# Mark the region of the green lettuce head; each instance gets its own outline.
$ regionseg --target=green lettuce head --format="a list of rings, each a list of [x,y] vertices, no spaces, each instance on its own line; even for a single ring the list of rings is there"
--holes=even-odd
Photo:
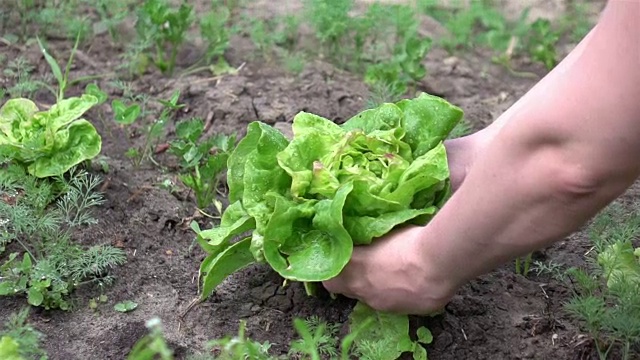
[[[362,112],[341,125],[316,115],[304,112],[299,113],[293,120],[293,137],[290,142],[279,131],[261,122],[251,123],[245,136],[231,155],[228,164],[229,206],[222,217],[220,227],[198,232],[198,239],[209,255],[200,268],[205,277],[203,293],[205,297],[229,274],[253,262],[266,262],[282,276],[289,280],[309,282],[323,281],[338,275],[350,259],[354,245],[365,245],[386,234],[394,228],[405,223],[424,224],[438,211],[450,194],[449,171],[446,153],[443,142],[463,116],[462,110],[435,96],[422,94],[416,98],[387,104]],[[231,245],[232,238],[248,232],[252,234]]]
[[[0,109],[0,156],[25,165],[31,175],[41,178],[59,175],[64,173],[74,166],[99,154],[101,150],[101,138],[92,124],[81,117],[85,112],[98,103],[98,98],[92,95],[86,94],[81,97],[75,97],[62,100],[45,111],[40,111],[34,102],[28,99],[20,98],[8,100]]]

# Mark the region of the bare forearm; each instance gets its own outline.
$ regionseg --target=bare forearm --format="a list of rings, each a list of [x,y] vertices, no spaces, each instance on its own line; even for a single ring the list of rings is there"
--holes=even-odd
[[[514,257],[551,244],[576,229],[627,188],[640,173],[637,155],[640,151],[640,28],[636,19],[640,13],[640,1],[611,0],[598,27],[573,54],[534,88],[492,129],[491,142],[473,163],[464,182],[448,203],[426,228],[423,250],[436,265],[448,270],[462,283]]]

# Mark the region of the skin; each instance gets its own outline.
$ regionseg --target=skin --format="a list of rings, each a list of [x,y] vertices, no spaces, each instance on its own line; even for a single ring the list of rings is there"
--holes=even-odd
[[[356,248],[350,262],[339,276],[323,283],[330,292],[358,299],[378,310],[409,314],[427,314],[440,311],[465,283],[517,257],[551,245],[576,230],[626,190],[640,174],[640,20],[640,0],[609,0],[597,25],[570,55],[489,127],[472,135],[446,143],[455,192],[438,214],[425,227],[408,227],[393,232],[369,246]]]

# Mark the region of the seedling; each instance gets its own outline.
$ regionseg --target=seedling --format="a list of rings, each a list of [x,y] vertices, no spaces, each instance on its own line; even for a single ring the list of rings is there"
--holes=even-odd
[[[222,204],[216,198],[222,173],[226,170],[227,162],[230,152],[235,145],[236,134],[229,136],[221,134],[200,141],[204,131],[204,124],[201,119],[197,118],[179,123],[176,127],[176,133],[177,139],[170,143],[169,152],[179,157],[181,168],[180,181],[195,192],[197,206],[204,211],[209,205],[214,204],[219,214],[222,212]]]
[[[143,43],[148,44],[153,48],[149,55],[153,64],[163,73],[170,75],[173,73],[179,48],[186,39],[187,33],[194,20],[192,12],[192,7],[185,2],[177,9],[173,9],[169,3],[165,0],[146,0],[139,9],[136,25],[136,30],[139,37]],[[168,57],[165,52],[167,47],[170,49]]]
[[[528,275],[532,261],[532,253],[530,253],[525,256],[524,260],[519,257],[515,259],[515,273],[519,275],[526,276]]]
[[[129,300],[125,300],[127,301],[120,302],[114,305],[114,310],[119,311],[117,312],[125,313],[130,312],[134,310],[139,306],[136,302]]]
[[[557,63],[556,47],[560,37],[560,33],[552,28],[551,22],[546,19],[537,19],[531,26],[531,30],[527,42],[527,46],[529,54],[534,61],[541,62],[550,71]]]
[[[152,150],[154,143],[164,135],[165,129],[173,113],[185,106],[178,103],[180,92],[176,89],[169,100],[156,100],[163,105],[163,109],[157,119],[147,126],[144,135],[144,143],[139,147],[130,146],[125,155],[131,159],[136,169],[140,166],[143,160],[148,159],[153,162],[152,155]],[[117,99],[112,101],[111,106],[114,116],[114,121],[124,127],[129,127],[136,123],[139,119],[144,119],[147,114],[146,108],[147,108],[148,97],[144,96],[128,96],[140,102],[135,102],[131,101],[126,103]]]

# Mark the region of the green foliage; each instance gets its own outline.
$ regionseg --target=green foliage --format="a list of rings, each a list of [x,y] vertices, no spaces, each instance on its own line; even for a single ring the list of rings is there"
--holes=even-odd
[[[5,17],[6,23],[0,22],[0,31],[4,34],[13,35],[23,42],[27,41],[33,34],[50,37],[73,39],[78,37],[83,41],[91,32],[91,22],[89,18],[78,11],[78,7],[86,0],[68,0],[64,1],[46,0],[5,0],[0,6],[0,11]],[[6,24],[6,28],[2,26]]]
[[[208,347],[219,353],[218,355],[211,357],[211,359],[222,360],[235,360],[250,359],[257,360],[278,359],[269,355],[269,349],[271,348],[272,344],[268,342],[261,343],[250,339],[246,337],[246,322],[241,320],[237,336],[229,336],[219,339],[212,340],[208,343]]]
[[[113,41],[120,41],[120,36],[118,26],[125,20],[128,13],[130,0],[84,0],[88,5],[93,7],[99,16],[98,21],[93,24],[95,33],[100,33],[107,30]]]
[[[590,228],[591,237],[594,242],[590,269],[571,268],[568,273],[575,285],[575,295],[566,305],[567,312],[580,322],[593,338],[601,359],[605,359],[615,346],[620,346],[622,359],[630,359],[633,355],[633,347],[640,342],[640,270],[640,248],[635,248],[632,243],[640,233],[640,213],[637,209],[629,212],[618,206],[613,205],[596,218]]]
[[[548,20],[538,19],[532,24],[528,24],[529,8],[524,9],[516,21],[509,21],[500,10],[495,7],[492,1],[487,0],[471,1],[470,6],[460,6],[449,14],[436,13],[450,33],[451,35],[440,40],[440,45],[451,53],[461,50],[469,50],[478,46],[487,47],[495,52],[494,61],[510,68],[510,59],[521,54],[528,54],[535,61],[541,61],[546,67],[555,62],[555,46],[558,39],[554,37],[551,29],[546,27]],[[429,13],[434,10],[427,6],[425,10]]]
[[[556,47],[561,35],[558,30],[554,30],[550,21],[546,19],[539,19],[532,23],[526,42],[527,50],[532,59],[533,60],[542,63],[550,71],[558,62],[557,58]]]
[[[133,311],[134,310],[139,306],[136,302],[129,300],[126,301],[120,302],[114,305],[114,310],[124,313]]]
[[[209,64],[213,63],[221,58],[229,46],[231,32],[229,28],[229,22],[231,14],[230,10],[225,6],[216,6],[215,0],[212,3],[213,9],[202,17],[199,21],[200,32],[201,36],[206,42],[205,62]]]
[[[200,209],[205,209],[215,201],[220,182],[220,177],[226,169],[228,157],[235,144],[236,135],[219,134],[200,141],[204,131],[204,124],[201,119],[197,118],[181,122],[176,127],[176,140],[170,142],[169,152],[177,156],[180,160],[181,171],[180,180],[195,193],[197,205]],[[216,206],[220,212],[221,204],[217,201]]]
[[[448,169],[443,141],[462,116],[462,111],[443,100],[423,93],[416,99],[387,104],[358,114],[341,126],[321,117],[303,112],[295,117],[293,125],[294,139],[290,142],[275,129],[259,122],[250,124],[246,135],[238,144],[228,160],[229,207],[225,210],[219,227],[198,232],[198,241],[209,254],[200,267],[205,281],[202,297],[207,297],[226,275],[255,261],[266,262],[286,279],[307,282],[320,282],[336,276],[349,261],[354,244],[367,244],[405,222],[424,224],[439,208],[448,196]],[[249,230],[253,232],[252,236],[232,245],[230,239]]]
[[[152,162],[152,149],[155,142],[162,138],[165,134],[166,127],[175,112],[184,106],[184,104],[179,104],[180,92],[181,91],[177,90],[172,93],[171,98],[164,100],[157,100],[162,106],[162,110],[152,123],[143,125],[146,129],[144,131],[144,141],[142,145],[130,147],[125,154],[128,157],[132,160],[135,167],[139,167],[144,159],[150,159]],[[124,101],[118,99],[112,100],[111,107],[114,117],[114,121],[122,126],[129,127],[137,123],[140,119],[144,120],[151,113],[147,111],[149,99],[147,95],[134,94],[127,84],[121,83],[114,84],[125,92]]]
[[[222,215],[220,226],[202,231],[194,225],[199,243],[208,255],[201,264],[200,273],[203,278],[202,299],[207,298],[227,276],[255,262],[266,262],[284,278],[291,281],[320,282],[337,276],[350,259],[354,245],[368,244],[404,223],[424,224],[437,212],[449,195],[449,174],[443,141],[463,116],[462,110],[437,97],[423,94],[414,99],[384,104],[377,108],[363,111],[340,126],[317,115],[301,112],[294,118],[293,127],[294,138],[289,141],[275,129],[260,122],[250,124],[246,135],[234,149],[228,160],[229,205]],[[247,232],[253,233],[236,242],[230,240]]]
[[[323,46],[328,55],[337,64],[345,69],[362,73],[366,83],[373,87],[386,86],[395,99],[405,93],[409,85],[419,81],[427,74],[422,62],[432,46],[432,40],[419,34],[418,25],[413,8],[403,5],[388,5],[377,3],[371,4],[363,15],[352,17],[349,13],[353,7],[353,1],[347,0],[337,2],[325,0],[307,0],[305,4],[306,13],[315,29],[315,36]]]
[[[431,333],[426,327],[422,327],[417,330],[417,341],[411,340],[409,328],[409,321],[406,316],[389,313],[377,312],[359,301],[350,316],[350,329],[361,329],[354,339],[355,351],[360,359],[396,359],[406,352],[412,353],[414,359],[427,360],[427,351],[421,344],[428,345],[434,340]]]
[[[40,348],[40,343],[43,339],[44,335],[28,324],[27,321],[30,309],[27,307],[16,313],[11,314],[8,319],[4,324],[4,328],[0,332],[0,358],[6,360],[35,359],[46,360],[48,357],[45,351]]]
[[[328,324],[315,315],[305,320],[298,318],[294,319],[293,323],[297,333],[301,337],[290,344],[290,349],[288,353],[290,357],[299,358],[303,359],[308,358],[318,360],[328,357],[331,358],[338,358],[337,341],[336,335],[339,329],[339,324]]]
[[[171,75],[173,73],[179,48],[184,43],[189,29],[194,21],[193,12],[193,7],[186,2],[182,3],[179,8],[174,9],[167,0],[145,0],[137,12],[136,31],[141,42],[147,44],[153,50],[150,55],[152,63],[163,73]],[[169,56],[165,53],[169,47]]]
[[[100,286],[111,283],[114,279],[107,273],[111,267],[122,264],[127,259],[121,250],[105,245],[97,245],[85,248],[71,241],[72,231],[82,224],[91,224],[95,223],[89,212],[91,208],[102,203],[102,197],[93,192],[100,181],[83,171],[70,171],[67,178],[58,175],[53,179],[38,179],[26,174],[21,166],[9,165],[0,177],[0,191],[11,196],[14,200],[10,202],[0,201],[0,255],[4,255],[0,267],[0,296],[26,296],[29,304],[47,309],[56,308],[66,310],[70,308],[69,296],[74,289],[83,284],[97,282]],[[15,242],[21,250],[5,254],[8,245]]]
[[[7,101],[0,109],[0,157],[7,156],[12,161],[22,164],[27,167],[30,174],[41,178],[60,175],[81,162],[91,159],[100,153],[101,147],[101,138],[92,124],[81,117],[87,111],[98,103],[98,99],[92,95],[85,94],[80,97],[76,97],[60,100],[48,110],[40,111],[35,103],[28,99],[18,98]]]

